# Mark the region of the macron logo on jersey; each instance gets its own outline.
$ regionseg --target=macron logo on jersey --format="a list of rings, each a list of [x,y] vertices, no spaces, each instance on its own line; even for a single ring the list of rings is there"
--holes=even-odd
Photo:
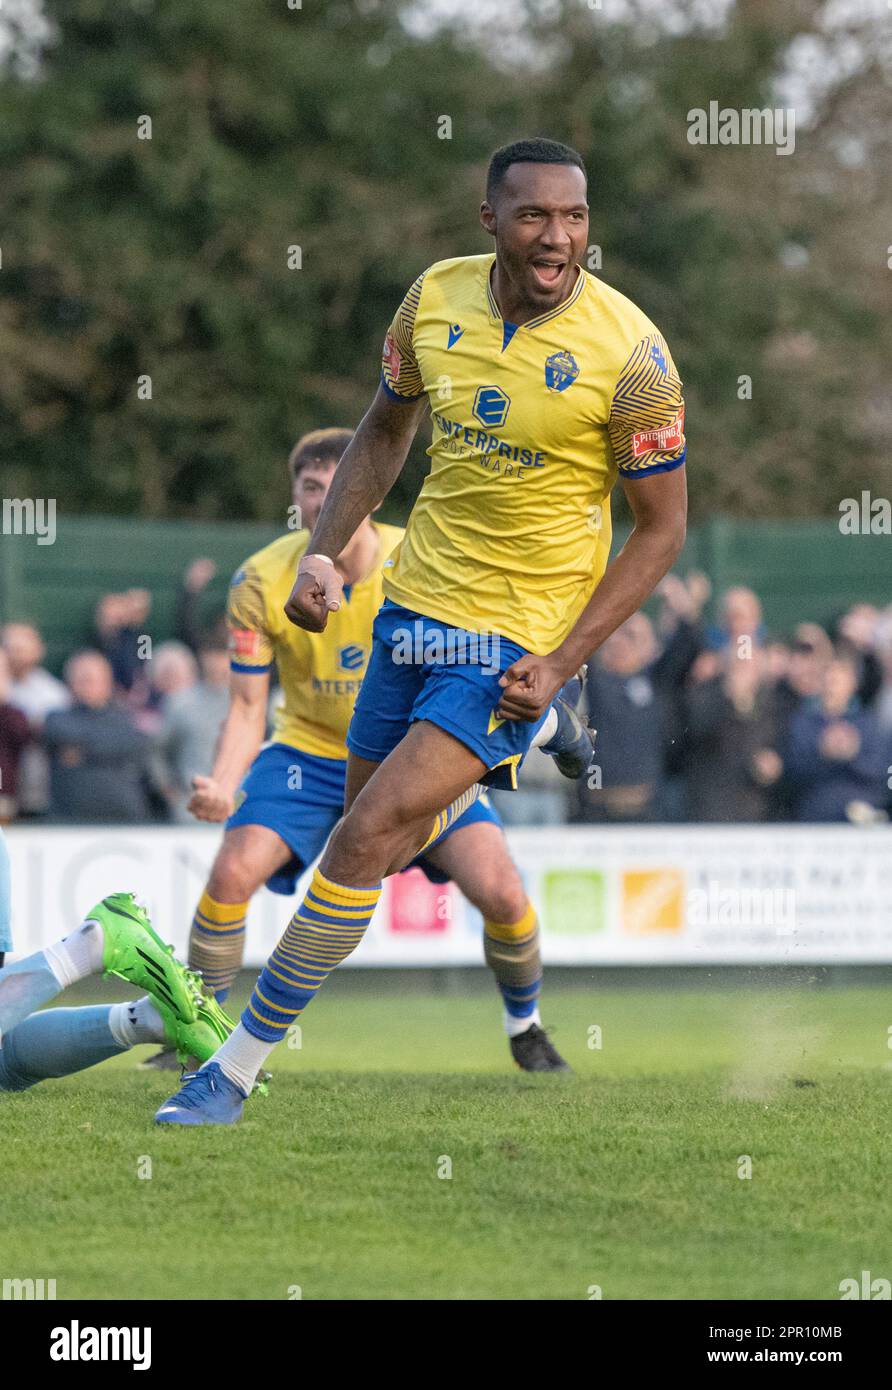
[[[458,324],[454,324],[450,326],[447,346],[447,350],[451,349],[455,344],[463,335],[465,330]]]
[[[674,421],[669,425],[656,429],[633,433],[631,438],[633,457],[637,458],[653,453],[671,451],[682,447],[684,440],[683,426],[684,422],[684,410],[682,409]]]

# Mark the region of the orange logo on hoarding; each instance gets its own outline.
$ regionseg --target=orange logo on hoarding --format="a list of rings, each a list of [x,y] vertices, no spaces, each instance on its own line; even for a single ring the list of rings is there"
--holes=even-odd
[[[629,871],[622,873],[622,925],[624,932],[633,935],[644,935],[666,932],[681,932],[684,926],[685,879],[682,870],[665,868],[651,870]]]

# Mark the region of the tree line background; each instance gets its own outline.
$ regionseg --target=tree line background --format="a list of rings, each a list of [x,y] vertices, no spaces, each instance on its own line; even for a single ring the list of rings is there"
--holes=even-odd
[[[54,496],[67,512],[274,520],[284,514],[284,457],[298,432],[324,424],[356,424],[375,390],[383,331],[407,286],[431,260],[490,249],[476,221],[487,157],[499,143],[541,133],[577,146],[590,167],[591,241],[602,249],[602,277],[638,302],[667,335],[686,385],[693,521],[723,512],[743,516],[827,516],[863,489],[889,496],[892,429],[890,275],[891,12],[884,6],[742,0],[721,4],[548,0],[483,5],[385,0],[253,0],[249,5],[223,0],[6,0],[0,21],[0,455],[4,496]],[[796,150],[689,145],[686,114],[714,100],[729,107],[796,106]],[[404,517],[424,470],[424,438],[389,500],[389,516]],[[137,381],[150,376],[152,399],[139,399]],[[151,139],[137,138],[142,117],[151,117]]]

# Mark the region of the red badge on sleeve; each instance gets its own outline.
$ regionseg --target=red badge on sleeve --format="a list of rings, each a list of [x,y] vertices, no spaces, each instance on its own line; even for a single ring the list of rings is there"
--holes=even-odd
[[[633,457],[638,458],[651,453],[672,451],[682,447],[684,440],[684,409],[683,406],[676,418],[670,425],[655,429],[633,433],[631,438]]]
[[[232,629],[230,636],[230,651],[235,657],[240,658],[256,659],[260,654],[260,645],[261,639],[260,634],[254,631],[245,629]]]
[[[392,336],[389,331],[385,337],[384,352],[384,357],[387,363],[391,378],[394,382],[398,381],[401,367],[401,356]]]

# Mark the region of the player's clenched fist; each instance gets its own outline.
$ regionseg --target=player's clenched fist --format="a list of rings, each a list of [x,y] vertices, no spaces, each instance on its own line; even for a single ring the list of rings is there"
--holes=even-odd
[[[187,805],[188,811],[199,820],[218,823],[227,820],[233,810],[232,798],[223,792],[214,778],[197,775],[192,778],[193,793]]]
[[[300,561],[295,582],[284,609],[286,615],[293,624],[310,631],[320,632],[325,629],[329,613],[340,608],[343,589],[343,580],[333,563],[325,557],[317,555],[305,555]]]
[[[535,722],[544,714],[567,679],[566,673],[556,665],[552,657],[528,655],[522,657],[504,672],[499,683],[503,691],[496,713],[499,718]]]

